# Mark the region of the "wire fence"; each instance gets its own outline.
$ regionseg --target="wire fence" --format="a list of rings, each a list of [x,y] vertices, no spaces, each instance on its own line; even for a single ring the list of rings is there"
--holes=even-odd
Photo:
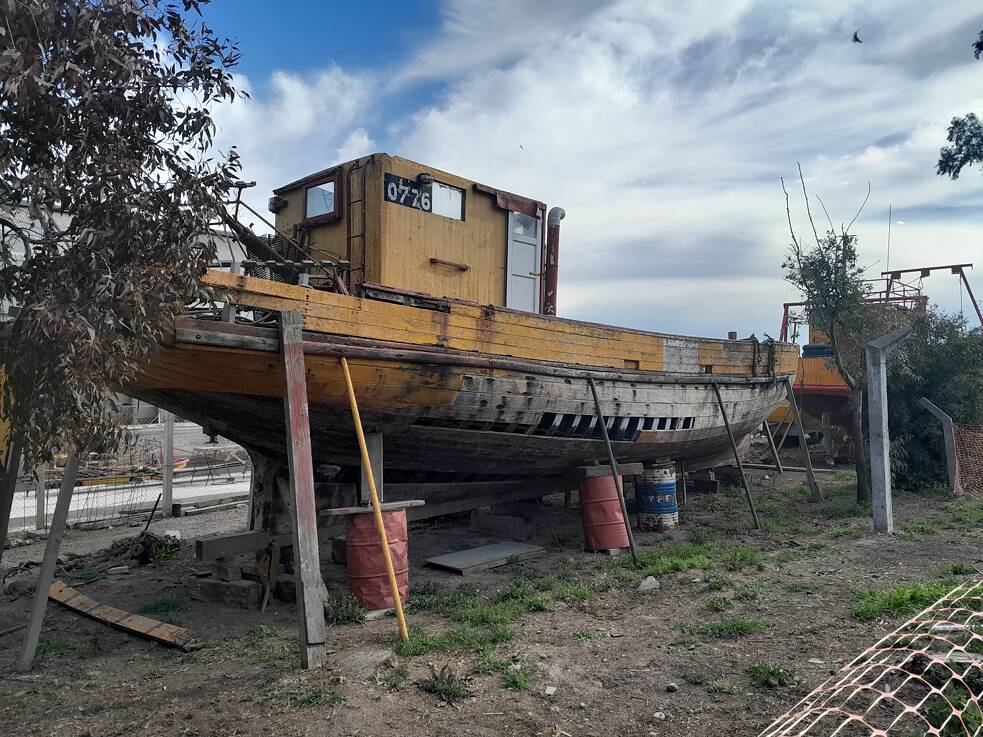
[[[242,503],[248,500],[251,481],[251,466],[248,454],[239,446],[221,439],[213,440],[203,433],[200,427],[191,423],[155,423],[129,426],[124,446],[113,454],[90,454],[82,458],[67,522],[75,526],[103,526],[122,523],[149,514],[164,496],[164,475],[166,433],[171,430],[173,451],[171,482],[172,511],[177,515],[192,514]],[[38,469],[21,469],[11,511],[10,529],[46,529],[51,520],[63,475],[66,458],[56,458],[54,463]],[[157,514],[166,512],[159,508]]]
[[[983,579],[964,583],[883,639],[839,671],[837,675],[817,688],[763,732],[761,737],[825,737],[898,736],[981,737],[983,729]]]

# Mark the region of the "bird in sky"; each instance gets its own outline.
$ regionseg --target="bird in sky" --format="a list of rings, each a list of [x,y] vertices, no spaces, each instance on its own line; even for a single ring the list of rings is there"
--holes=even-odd
[[[863,43],[863,42],[859,35],[859,29],[857,29],[854,33],[852,39],[853,43]]]

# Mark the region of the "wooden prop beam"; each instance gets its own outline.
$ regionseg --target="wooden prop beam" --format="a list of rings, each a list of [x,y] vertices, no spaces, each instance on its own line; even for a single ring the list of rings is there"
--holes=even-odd
[[[383,454],[384,450],[383,433],[365,433],[365,438],[371,465],[371,470],[377,489],[379,501],[383,502],[385,498],[385,490],[383,469],[384,465]],[[362,461],[361,470],[361,482],[359,488],[359,503],[365,505],[371,504],[368,477],[364,461]]]
[[[111,606],[101,604],[93,599],[82,594],[75,589],[59,580],[50,585],[48,597],[69,609],[94,620],[123,631],[153,640],[169,646],[176,647],[188,652],[201,647],[201,643],[190,630],[140,615],[133,614]]]
[[[323,587],[320,566],[307,393],[302,331],[303,319],[300,312],[285,312],[280,314],[280,342],[283,357],[285,386],[284,397],[290,483],[289,492],[294,512],[291,516],[294,552],[296,564],[297,607],[301,660],[303,668],[320,667],[326,660],[326,631],[321,591]]]
[[[409,638],[400,595],[388,542],[380,501],[375,482],[373,468],[362,425],[353,384],[346,358],[342,356],[340,360],[345,379],[347,392],[362,459],[362,469],[368,484],[375,523],[384,559],[386,571],[390,586],[401,638],[405,641]]]
[[[618,473],[618,466],[613,453],[613,449],[607,431],[606,424],[594,379],[588,375],[588,382],[594,401],[597,423],[601,429],[603,439],[606,447],[611,474],[615,485],[623,517],[631,552],[635,566],[639,564],[636,546],[626,505],[621,479]]]
[[[825,499],[816,478],[809,452],[806,434],[801,419],[801,415],[795,397],[791,379],[785,378],[787,397],[800,440],[801,449],[804,457],[808,484],[810,488],[810,501],[821,501]]]
[[[6,543],[13,500],[15,492],[21,456],[19,442],[13,439],[8,450],[6,466],[0,480],[0,560],[2,560],[3,549]]]
[[[961,493],[958,476],[954,432],[954,424],[952,418],[927,398],[923,397],[919,400],[919,404],[939,420],[942,426],[946,457],[947,472],[949,488],[956,494]]]
[[[53,517],[48,536],[23,646],[16,668],[20,672],[26,672],[32,669],[44,617],[48,596],[54,577],[60,547],[78,474],[79,460],[78,452],[73,451],[67,459]],[[38,493],[44,493],[43,489]]]
[[[760,524],[753,500],[736,439],[733,433],[719,389],[715,382],[713,388],[716,398],[732,448],[742,484],[752,517],[755,529],[760,529]]]

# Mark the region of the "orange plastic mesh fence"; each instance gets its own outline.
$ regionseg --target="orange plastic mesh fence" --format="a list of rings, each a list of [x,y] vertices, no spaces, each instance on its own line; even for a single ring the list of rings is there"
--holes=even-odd
[[[871,647],[780,717],[762,733],[761,737],[838,737],[885,736],[913,737],[924,735],[947,737],[983,737],[983,580],[965,582]]]

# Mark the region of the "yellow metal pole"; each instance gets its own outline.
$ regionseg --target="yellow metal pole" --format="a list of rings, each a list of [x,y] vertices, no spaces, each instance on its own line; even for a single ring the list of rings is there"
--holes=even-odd
[[[392,593],[396,615],[399,623],[400,634],[403,640],[408,640],[408,633],[389,547],[376,486],[356,399],[353,385],[346,358],[342,356],[340,360],[345,379],[347,392],[360,449],[364,469],[369,488],[376,526],[382,547],[387,573]]]

